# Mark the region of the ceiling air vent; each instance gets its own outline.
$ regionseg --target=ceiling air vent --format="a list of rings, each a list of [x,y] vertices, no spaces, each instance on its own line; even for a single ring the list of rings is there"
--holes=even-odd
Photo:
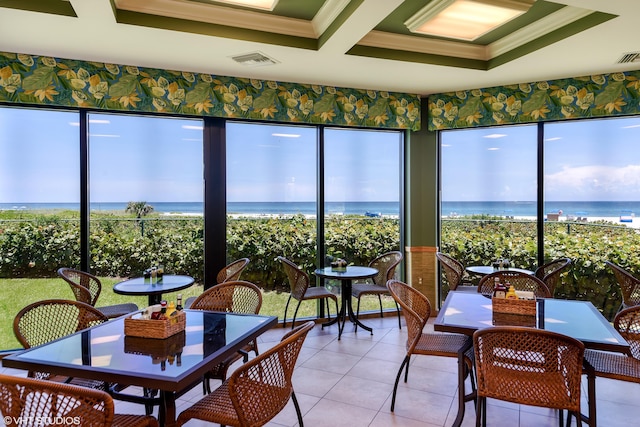
[[[279,62],[267,56],[260,52],[254,52],[251,53],[230,57],[235,61],[246,66],[256,66],[273,65]]]
[[[635,52],[631,53],[626,53],[616,62],[619,63],[627,63],[636,62],[640,60],[640,52]]]

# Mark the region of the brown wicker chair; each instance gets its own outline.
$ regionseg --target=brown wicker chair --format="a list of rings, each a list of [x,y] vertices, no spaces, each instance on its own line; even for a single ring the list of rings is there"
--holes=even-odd
[[[454,291],[462,290],[466,291],[475,292],[478,287],[465,278],[465,268],[460,262],[449,255],[440,252],[436,252],[436,257],[442,266],[449,286],[449,290]]]
[[[25,349],[41,345],[109,320],[105,315],[92,306],[78,301],[57,299],[52,299],[32,303],[20,310],[14,318],[13,329],[16,338]],[[30,377],[55,381],[66,382],[70,381],[74,384],[86,387],[104,389],[104,382],[80,379],[71,379],[64,377],[53,376],[43,372],[29,372]]]
[[[385,282],[394,278],[394,274],[397,267],[403,259],[402,253],[397,251],[391,251],[383,254],[377,257],[370,262],[369,267],[377,268],[378,274],[372,278],[373,283],[354,283],[352,286],[352,296],[357,298],[357,302],[356,317],[359,317],[360,303],[361,296],[372,295],[377,295],[379,301],[380,311],[380,317],[383,317],[383,313],[381,295],[390,295]],[[394,300],[397,312],[399,328],[401,328],[401,314],[397,302]],[[356,322],[355,327],[357,331],[358,324]]]
[[[536,269],[534,275],[543,281],[547,286],[552,297],[554,296],[560,277],[564,270],[568,268],[572,263],[571,258],[558,258],[542,265]]]
[[[624,354],[586,349],[584,354],[585,364],[587,368],[589,387],[589,401],[591,405],[590,417],[595,419],[595,406],[596,398],[595,377],[600,377],[636,383],[640,383],[640,305],[627,308],[619,312],[614,319],[614,327],[630,345],[631,357]],[[589,368],[593,370],[589,374]]]
[[[150,416],[114,414],[114,401],[105,391],[89,389],[73,385],[30,378],[25,378],[6,375],[0,375],[0,411],[5,418],[10,417],[15,421],[6,424],[29,425],[44,425],[36,422],[35,417],[55,419],[64,419],[73,420],[72,424],[90,427],[157,427],[158,423],[156,419]]]
[[[568,410],[581,425],[580,393],[584,345],[578,340],[553,332],[531,328],[506,326],[481,329],[475,332],[473,338],[477,379],[477,391],[476,426],[480,426],[480,419],[486,427],[486,399],[491,398],[521,404],[560,410],[560,427],[563,423],[562,410]]]
[[[485,296],[489,296],[493,295],[495,283],[494,278],[498,277],[503,285],[507,282],[514,287],[515,291],[532,291],[537,298],[551,298],[552,296],[549,290],[544,282],[533,275],[516,271],[502,270],[483,276],[478,285],[477,291]]]
[[[80,301],[95,307],[102,288],[100,280],[95,276],[89,273],[74,269],[64,267],[57,270],[58,275],[69,284],[77,301]],[[96,308],[103,313],[109,318],[114,318],[122,316],[138,310],[138,306],[133,303],[118,304]]]
[[[244,281],[228,281],[212,287],[206,290],[196,298],[190,308],[197,310],[202,310],[251,314],[258,314],[262,304],[262,294],[259,288],[252,283]],[[225,380],[229,366],[244,356],[244,361],[247,362],[248,358],[248,352],[252,351],[258,356],[258,343],[252,340],[242,351],[237,353],[220,363],[206,374],[203,384],[205,394],[211,392],[209,380],[216,379]]]
[[[216,283],[219,284],[229,281],[235,281],[239,280],[242,273],[250,261],[249,258],[242,258],[237,260],[236,260],[227,265],[219,271],[216,277]],[[193,302],[198,297],[190,297],[186,299],[184,306],[186,308],[190,308]]]
[[[301,325],[284,335],[280,343],[235,370],[228,379],[218,388],[187,409],[180,413],[177,421],[178,427],[193,418],[228,426],[262,426],[277,415],[286,405],[291,397],[297,413],[299,427],[303,426],[302,415],[292,386],[292,375],[299,353],[307,334],[314,326],[314,322],[310,321]]]
[[[242,258],[232,262],[219,271],[216,277],[216,281],[218,284],[223,283],[228,281],[232,281],[239,280],[242,272],[246,267],[250,261],[249,258]]]
[[[605,264],[610,267],[614,274],[621,291],[622,297],[622,302],[619,310],[634,306],[640,304],[640,280],[623,268],[609,261],[605,261]]]
[[[414,288],[398,280],[391,280],[386,283],[391,294],[401,307],[406,323],[407,334],[406,355],[398,371],[394,386],[391,404],[391,411],[394,412],[397,389],[403,369],[405,370],[404,383],[408,380],[409,361],[412,355],[421,355],[451,357],[459,358],[461,353],[465,353],[464,362],[469,374],[473,366],[470,356],[471,344],[471,338],[460,334],[438,333],[425,333],[424,329],[431,314],[431,305],[427,297]],[[472,388],[475,388],[474,384],[472,376]]]
[[[310,287],[310,280],[308,274],[303,271],[291,261],[281,256],[276,257],[282,264],[288,279],[290,287],[290,294],[286,304],[283,322],[283,327],[286,327],[288,307],[292,298],[298,301],[292,321],[292,329],[293,329],[298,310],[302,301],[317,299],[324,299],[326,304],[328,318],[330,315],[328,299],[332,299],[335,302],[336,314],[338,313],[338,307],[337,296],[329,291],[323,286],[315,287]]]

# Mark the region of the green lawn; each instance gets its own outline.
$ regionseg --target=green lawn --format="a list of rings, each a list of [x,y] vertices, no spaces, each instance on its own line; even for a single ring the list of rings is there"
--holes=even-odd
[[[0,279],[0,350],[5,350],[19,348],[20,346],[13,333],[13,319],[21,308],[33,302],[46,299],[75,299],[68,284],[59,278],[44,278],[42,279]],[[130,302],[134,302],[141,308],[147,305],[147,296],[134,297],[115,294],[112,290],[112,286],[120,280],[115,278],[100,278],[103,288],[97,304],[99,306]],[[263,293],[263,304],[260,313],[266,315],[274,315],[282,319],[286,302],[289,294],[272,291]],[[315,316],[316,301],[304,301],[301,306],[298,315],[298,319]],[[378,309],[377,297],[364,297],[361,306],[361,311]],[[203,290],[203,285],[195,285],[181,292],[185,301],[190,296],[199,295]],[[395,307],[391,298],[387,297],[383,301],[383,306],[387,308]],[[289,306],[288,318],[292,318],[295,308],[295,300]],[[175,301],[177,293],[162,294],[169,301]],[[331,305],[331,315],[335,315],[335,307]]]

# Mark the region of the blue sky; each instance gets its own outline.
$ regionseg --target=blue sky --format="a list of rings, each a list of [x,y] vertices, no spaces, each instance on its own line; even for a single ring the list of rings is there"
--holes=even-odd
[[[182,202],[201,201],[203,192],[202,139],[201,121],[102,114],[91,114],[90,119],[90,151],[91,201],[96,202],[124,202],[133,200]],[[561,201],[640,201],[640,117],[602,120],[563,122],[545,125],[545,199]],[[78,127],[77,115],[72,112],[0,108],[0,203],[79,202]],[[536,199],[536,124],[442,132],[442,200],[449,201],[531,201]],[[227,127],[228,147],[228,201],[312,201],[316,200],[315,128],[237,123],[229,123]],[[327,128],[325,135],[325,196],[327,201],[397,201],[399,193],[399,133]]]
[[[545,125],[545,199],[563,201],[640,201],[640,118],[563,122]],[[532,201],[537,199],[536,168],[536,150],[537,124],[495,128],[443,132],[442,163],[443,176],[442,189],[442,201]]]
[[[130,115],[91,114],[89,126],[90,142],[90,196],[92,202],[148,201],[153,202],[200,202],[203,196],[202,122],[198,120],[141,117]],[[69,112],[0,108],[0,203],[34,203],[79,202],[79,136],[79,125],[76,113]],[[316,201],[316,128],[228,123],[227,128],[227,149],[228,201]],[[327,130],[326,135],[326,201],[399,201],[399,149],[400,133],[346,130]]]

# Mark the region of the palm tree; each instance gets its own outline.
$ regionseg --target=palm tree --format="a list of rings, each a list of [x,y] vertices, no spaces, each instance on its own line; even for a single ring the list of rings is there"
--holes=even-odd
[[[126,207],[125,212],[135,214],[138,219],[142,218],[142,217],[154,211],[154,207],[148,204],[144,201],[136,202],[130,201]]]
[[[153,206],[149,205],[144,201],[136,202],[130,201],[126,207],[125,212],[135,214],[137,219],[136,222],[141,228],[141,235],[144,236],[144,222],[140,219],[144,216],[150,213],[154,210]]]

